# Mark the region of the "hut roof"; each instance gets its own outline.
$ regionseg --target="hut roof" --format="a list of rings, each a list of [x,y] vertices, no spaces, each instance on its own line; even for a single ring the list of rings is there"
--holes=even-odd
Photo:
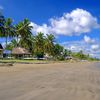
[[[3,50],[3,47],[0,43],[0,50]]]
[[[12,54],[17,54],[15,55],[20,54],[30,54],[27,49],[21,47],[17,47],[12,49]]]

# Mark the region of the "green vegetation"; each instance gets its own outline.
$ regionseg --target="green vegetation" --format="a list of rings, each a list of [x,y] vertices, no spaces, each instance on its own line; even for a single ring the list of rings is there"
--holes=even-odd
[[[69,50],[65,49],[64,47],[57,43],[54,35],[53,34],[49,34],[45,35],[44,34],[40,32],[35,35],[32,34],[31,29],[35,27],[32,27],[29,20],[27,19],[22,20],[24,21],[19,22],[15,25],[14,23],[13,25],[13,22],[11,18],[4,18],[4,16],[0,16],[0,37],[4,37],[5,39],[6,45],[5,49],[7,50],[11,50],[15,47],[22,47],[28,50],[32,55],[33,56],[39,58],[47,57],[47,58],[55,60],[64,60],[67,58],[65,57],[70,57],[82,60],[99,60],[95,58],[92,58],[88,55],[84,54],[83,51],[77,52],[79,53],[74,53]],[[9,44],[8,42],[8,38],[12,38]]]

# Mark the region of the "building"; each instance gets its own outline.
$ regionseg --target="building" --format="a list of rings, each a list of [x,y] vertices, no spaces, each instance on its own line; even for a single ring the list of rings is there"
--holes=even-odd
[[[0,58],[3,58],[3,48],[1,44],[0,45]]]
[[[6,58],[11,58],[11,51],[9,50],[3,50],[3,57]]]
[[[32,54],[30,53],[29,52],[27,49],[20,47],[15,47],[17,48],[13,48],[12,51],[12,56],[16,57],[14,58],[19,58],[20,59],[26,57],[28,57]]]

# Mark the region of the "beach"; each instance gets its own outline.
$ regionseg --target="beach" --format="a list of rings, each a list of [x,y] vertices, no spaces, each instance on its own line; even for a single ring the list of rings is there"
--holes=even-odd
[[[92,62],[72,62],[74,63],[66,62],[68,63],[65,62],[61,63],[56,63],[38,64],[14,64],[14,66],[0,66],[0,100],[100,100],[100,69],[99,67],[100,63]]]

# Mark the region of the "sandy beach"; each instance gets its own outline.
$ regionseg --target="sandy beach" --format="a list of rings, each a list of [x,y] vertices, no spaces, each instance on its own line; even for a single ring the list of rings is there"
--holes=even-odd
[[[14,66],[0,66],[0,100],[100,100],[100,69],[99,67],[100,63],[97,64],[93,62],[78,62],[76,63],[59,63],[41,64],[14,64]]]

